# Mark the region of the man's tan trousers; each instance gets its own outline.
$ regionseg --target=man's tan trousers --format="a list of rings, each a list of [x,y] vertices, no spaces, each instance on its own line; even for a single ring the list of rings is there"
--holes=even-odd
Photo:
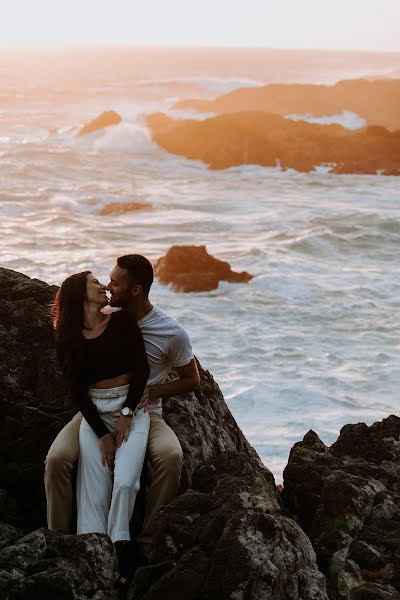
[[[73,419],[61,430],[51,446],[45,461],[45,485],[47,501],[47,516],[49,529],[56,531],[69,533],[71,528],[73,502],[72,475],[78,461],[79,453],[79,431],[82,415],[78,412]],[[140,541],[151,542],[154,519],[162,505],[168,504],[175,496],[179,483],[182,464],[182,451],[178,438],[170,427],[166,424],[161,415],[150,413],[150,429],[147,450],[152,464],[153,474],[146,502],[146,512]]]

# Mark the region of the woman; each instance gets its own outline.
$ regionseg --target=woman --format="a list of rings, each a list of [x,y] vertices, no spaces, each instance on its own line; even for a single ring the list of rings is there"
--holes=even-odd
[[[52,307],[52,314],[58,356],[69,384],[72,398],[84,417],[80,429],[80,453],[77,482],[77,533],[107,533],[113,542],[130,540],[129,526],[139,485],[149,429],[149,415],[137,407],[144,391],[150,371],[141,332],[136,322],[127,311],[105,314],[99,311],[108,304],[105,286],[100,283],[89,270],[69,276],[61,285]]]

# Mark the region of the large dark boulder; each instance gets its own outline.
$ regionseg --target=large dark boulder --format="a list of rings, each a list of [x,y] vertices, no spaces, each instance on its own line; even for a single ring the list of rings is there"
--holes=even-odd
[[[7,269],[0,269],[0,287],[2,294],[0,310],[0,435],[2,442],[0,446],[0,519],[15,526],[31,529],[45,524],[45,501],[43,483],[43,464],[48,448],[58,432],[73,414],[66,401],[66,392],[55,354],[49,315],[49,304],[54,298],[57,288]]]
[[[160,511],[154,538],[156,564],[171,566],[165,571],[151,566],[140,569],[136,574],[128,597],[132,600],[173,597],[179,600],[241,598],[256,600],[295,598],[312,600],[325,597],[325,579],[315,568],[311,543],[294,521],[281,515],[271,488],[271,477],[266,470],[260,470],[258,459],[251,459],[247,453],[233,450],[222,453],[218,466],[205,464],[197,469],[193,476],[192,487]]]
[[[153,564],[137,570],[129,592],[130,598],[219,599],[238,598],[326,600],[325,580],[316,565],[314,552],[308,538],[296,523],[282,514],[271,473],[267,470],[236,424],[217,385],[210,374],[200,368],[201,384],[196,393],[171,399],[165,403],[165,417],[180,439],[185,457],[179,496],[159,513],[154,536],[155,549]],[[0,598],[105,599],[114,597],[113,585],[116,575],[114,550],[106,535],[62,536],[45,530],[45,506],[43,490],[43,460],[54,437],[71,416],[54,351],[48,306],[57,289],[8,269],[0,269],[2,300],[0,309],[1,387],[0,405],[2,413],[1,430],[0,520],[5,523],[0,530]]]
[[[162,284],[171,284],[175,291],[190,292],[195,292],[210,291],[218,288],[220,281],[227,281],[233,283],[246,283],[254,277],[246,272],[236,272],[232,270],[229,264],[210,255],[207,251],[205,246],[173,246],[168,250],[167,254],[159,259],[155,265],[154,271]]]
[[[322,443],[314,432],[308,432],[303,441],[293,446],[284,475],[284,501],[289,511],[299,522],[310,537],[317,555],[319,565],[328,577],[330,598],[358,600],[400,598],[400,418],[393,415],[369,427],[363,423],[343,427],[337,441],[329,448]]]
[[[79,131],[78,136],[83,136],[108,127],[118,125],[122,121],[122,117],[116,112],[112,110],[108,111],[105,111],[81,127]]]
[[[280,166],[282,170],[291,168],[301,172],[308,172],[320,165],[326,165],[335,173],[385,174],[400,175],[400,131],[382,133],[382,128],[371,127],[356,131],[349,131],[339,125],[322,125],[299,121],[292,121],[279,115],[261,111],[248,111],[223,114],[203,120],[173,119],[158,113],[147,116],[146,120],[151,132],[153,141],[169,152],[196,160],[201,160],[212,169],[223,169],[246,164],[256,164],[268,167]]]
[[[21,600],[29,598],[31,600],[87,600],[95,598],[99,600],[117,600],[118,596],[114,585],[117,575],[117,564],[114,549],[110,539],[106,535],[90,534],[78,536],[70,535],[60,535],[42,528],[22,537],[20,536],[0,551],[0,598],[7,600]]]

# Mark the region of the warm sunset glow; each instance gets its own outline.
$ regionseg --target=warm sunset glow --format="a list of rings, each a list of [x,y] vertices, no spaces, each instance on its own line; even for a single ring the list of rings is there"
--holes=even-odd
[[[0,44],[113,44],[160,45],[251,46],[294,48],[319,48],[400,51],[399,23],[400,19],[400,2],[396,0],[309,0],[302,2],[295,0],[283,0],[276,2],[265,0],[170,0],[149,0],[141,2],[134,0],[37,0],[2,0],[0,14]]]

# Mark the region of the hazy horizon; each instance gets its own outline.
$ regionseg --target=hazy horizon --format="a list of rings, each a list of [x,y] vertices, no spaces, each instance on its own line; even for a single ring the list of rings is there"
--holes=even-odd
[[[147,44],[123,43],[118,42],[74,43],[12,43],[4,44],[0,42],[0,49],[13,50],[17,51],[27,49],[40,51],[49,49],[66,50],[109,49],[155,49],[159,50],[164,49],[172,50],[181,48],[197,50],[224,50],[274,51],[278,51],[294,53],[299,52],[318,52],[338,54],[371,54],[400,55],[400,48],[397,50],[387,50],[360,48],[297,47],[269,46],[253,45],[205,45],[199,44],[195,45],[187,44],[155,44],[151,43]]]
[[[396,0],[338,0],[328,3],[312,0],[302,3],[295,0],[283,0],[279,3],[267,3],[263,0],[221,0],[217,3],[213,0],[204,0],[200,3],[195,0],[171,0],[167,3],[157,0],[149,0],[145,3],[135,3],[128,0],[114,0],[112,7],[107,0],[60,0],[56,3],[50,0],[37,0],[34,4],[28,0],[5,0],[2,4],[2,18],[0,22],[0,38],[4,44],[37,44],[41,45],[90,44],[130,44],[150,46],[197,47],[245,47],[287,49],[342,49],[368,51],[400,52],[400,40],[398,25],[400,18],[400,3]]]

